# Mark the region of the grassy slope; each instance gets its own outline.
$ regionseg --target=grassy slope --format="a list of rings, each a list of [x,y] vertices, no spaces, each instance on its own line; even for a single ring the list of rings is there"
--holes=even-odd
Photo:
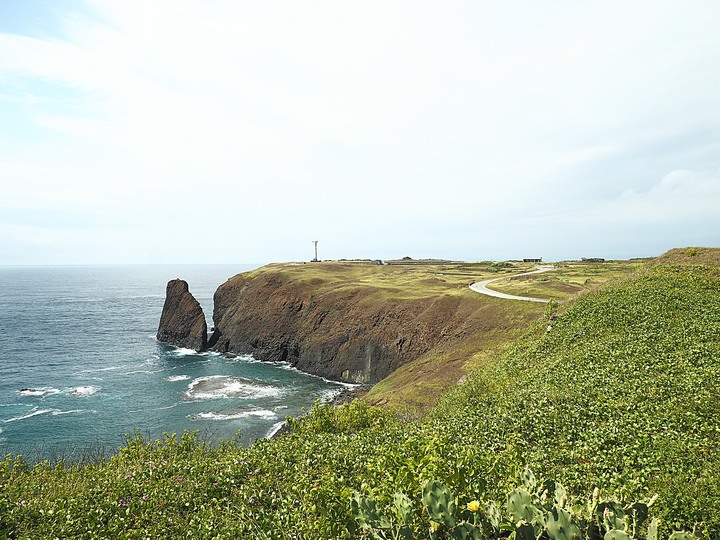
[[[442,273],[444,282],[460,288],[453,294],[462,294],[477,305],[475,330],[459,339],[436,348],[416,360],[400,368],[375,386],[364,399],[368,403],[405,411],[409,409],[424,412],[434,406],[436,399],[444,390],[453,386],[467,374],[482,365],[527,330],[529,320],[540,317],[545,309],[543,304],[490,298],[470,291],[467,286],[470,282],[498,277],[506,274],[510,276],[532,270],[534,265],[516,263],[506,268],[498,268],[486,263],[447,266],[441,269],[428,267],[422,272]],[[535,296],[563,301],[593,289],[601,284],[627,275],[645,263],[637,261],[618,261],[604,265],[585,263],[556,265],[558,270],[532,277],[532,286],[516,287],[516,283],[527,284],[526,280],[507,281],[514,286],[494,286],[506,280],[492,283],[491,288],[522,296]],[[500,316],[509,318],[510,322],[502,325],[493,324]],[[445,290],[436,290],[434,294],[445,294]]]
[[[228,444],[215,451],[192,442],[144,443],[137,439],[110,462],[81,468],[40,466],[28,469],[13,464],[12,457],[0,463],[0,532],[35,538],[61,537],[316,538],[355,538],[349,500],[353,489],[374,495],[381,508],[390,508],[395,491],[406,493],[417,504],[412,526],[418,535],[430,525],[419,504],[421,485],[430,478],[444,479],[462,504],[473,499],[503,501],[504,495],[517,481],[518,470],[527,463],[540,475],[558,478],[583,498],[597,485],[626,499],[648,499],[655,491],[661,495],[653,512],[663,518],[665,534],[674,521],[691,528],[697,522],[710,538],[720,538],[720,464],[718,453],[720,386],[720,271],[715,263],[720,249],[699,256],[672,252],[658,261],[671,263],[642,271],[634,278],[588,294],[562,310],[548,333],[546,320],[502,354],[480,364],[465,384],[448,394],[426,420],[407,424],[358,403],[337,409],[321,407],[293,426],[295,433],[245,449]]]
[[[475,373],[473,380],[453,394],[434,412],[440,424],[449,416],[469,416],[481,410],[483,437],[491,437],[501,447],[510,435],[523,458],[547,475],[560,476],[576,489],[588,491],[595,484],[607,486],[626,498],[658,491],[667,522],[689,523],[706,520],[714,538],[720,536],[720,507],[718,439],[720,420],[720,367],[720,290],[717,267],[665,266],[642,272],[638,278],[586,296],[555,320],[550,331],[521,342],[502,357],[501,361]],[[659,260],[686,263],[687,259],[673,255]]]

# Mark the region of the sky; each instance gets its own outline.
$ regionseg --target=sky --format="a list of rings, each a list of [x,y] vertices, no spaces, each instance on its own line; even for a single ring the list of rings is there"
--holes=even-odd
[[[383,1],[103,0],[0,0],[0,265],[195,263],[262,263],[312,259],[316,239],[320,259],[441,258],[474,261],[538,257],[551,261],[596,257],[615,259],[656,256],[674,247],[720,245],[720,2],[651,0],[586,2],[555,0]]]

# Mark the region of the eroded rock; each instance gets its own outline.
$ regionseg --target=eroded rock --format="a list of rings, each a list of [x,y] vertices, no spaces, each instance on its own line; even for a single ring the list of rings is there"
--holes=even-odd
[[[156,338],[160,341],[179,347],[191,349],[199,352],[207,348],[208,337],[207,332],[207,325],[204,313],[199,303],[189,291],[188,283],[180,279],[175,279],[168,282],[166,292],[166,297]]]

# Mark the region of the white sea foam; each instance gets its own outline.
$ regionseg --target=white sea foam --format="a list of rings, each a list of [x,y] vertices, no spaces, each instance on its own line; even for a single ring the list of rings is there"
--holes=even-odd
[[[154,374],[159,373],[163,370],[134,370],[132,371],[124,372],[120,375],[126,376],[128,375],[143,374]]]
[[[221,353],[214,351],[206,351],[208,350],[197,353],[194,353],[200,356],[217,357],[223,357],[225,353]]]
[[[187,399],[200,400],[223,398],[262,398],[276,396],[281,394],[282,389],[276,386],[266,383],[238,377],[220,375],[197,378],[188,385],[188,389],[184,394]]]
[[[276,422],[267,433],[264,438],[270,439],[274,437],[277,433],[286,423],[286,421],[279,421],[281,422]]]
[[[325,391],[321,397],[321,403],[331,403],[336,397],[340,395],[343,391],[342,389],[333,389]]]
[[[100,390],[100,387],[94,386],[81,386],[79,387],[73,388],[68,391],[68,395],[76,397],[87,397],[92,395],[96,393]]]
[[[88,369],[79,371],[79,373],[83,374],[88,373],[105,372],[110,371],[116,371],[124,368],[126,366],[118,365],[117,366],[113,366],[102,368],[92,369]]]
[[[72,410],[48,409],[40,409],[35,407],[28,412],[24,414],[4,420],[2,421],[5,423],[9,423],[23,420],[31,418],[37,416],[46,414],[50,414],[53,416],[57,416],[71,414],[77,414],[86,412],[85,410],[79,409]],[[2,431],[0,428],[0,432]]]
[[[319,379],[327,383],[341,386],[347,388],[354,388],[362,385],[358,383],[351,383],[338,381],[334,380],[318,375],[302,371],[293,366],[289,363],[285,362],[278,362],[274,364],[283,369],[287,369],[285,370],[291,371]]]
[[[251,354],[239,354],[234,356],[228,356],[227,359],[234,361],[240,361],[250,363],[270,363],[268,362],[263,362],[254,358]]]
[[[49,413],[61,412],[57,409],[39,409],[35,407],[27,413],[22,415],[4,420],[3,422],[8,423],[27,419],[36,416]]]
[[[44,396],[57,394],[61,392],[59,389],[51,387],[43,387],[39,388],[24,388],[18,391],[17,393],[22,396],[29,397],[44,397]]]
[[[166,381],[173,382],[187,380],[191,379],[190,378],[190,377],[186,375],[172,375],[174,376],[169,376],[165,378]]]
[[[231,410],[203,413],[201,413],[190,416],[191,420],[209,420],[216,421],[242,419],[254,417],[265,419],[275,418],[277,416],[273,411],[262,409],[238,410]]]
[[[63,411],[59,410],[52,410],[51,412],[53,416],[56,416],[70,414],[76,414],[85,412],[85,411],[81,409],[78,409],[74,410]]]
[[[169,410],[175,408],[178,404],[176,403],[168,406],[156,407],[149,410],[156,411]],[[131,415],[138,414],[143,414],[147,413],[148,409],[146,408],[142,408],[140,409],[135,409],[126,411]]]
[[[197,351],[193,350],[194,349],[182,348],[177,348],[172,351],[173,355],[180,356],[189,356],[198,355]]]
[[[177,403],[167,406],[154,408],[153,410],[157,411],[164,410],[169,410],[174,408],[177,407],[178,404]]]

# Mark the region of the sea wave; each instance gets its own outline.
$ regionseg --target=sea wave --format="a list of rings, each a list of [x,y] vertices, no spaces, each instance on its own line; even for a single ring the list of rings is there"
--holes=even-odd
[[[17,391],[20,396],[29,397],[42,397],[61,393],[61,390],[51,387],[42,387],[40,388],[23,388]]]
[[[281,422],[276,422],[270,429],[265,436],[266,439],[270,439],[274,437],[278,432],[286,423],[286,421],[279,421]]]
[[[192,349],[184,348],[177,348],[173,350],[172,349],[171,354],[175,356],[193,356],[198,355],[198,352]]]
[[[87,397],[92,395],[98,392],[101,388],[97,386],[81,386],[72,388],[68,391],[68,395],[75,397]]]
[[[53,416],[56,416],[70,414],[76,414],[83,413],[86,411],[82,409],[76,409],[74,410],[63,411],[61,410],[55,410],[51,411]]]
[[[227,410],[214,412],[200,413],[190,416],[190,420],[211,420],[216,421],[242,419],[254,417],[265,419],[275,418],[277,415],[272,411],[264,409],[236,410]]]
[[[126,366],[120,365],[114,365],[116,366],[111,366],[102,368],[88,369],[82,370],[78,372],[79,374],[96,373],[102,372],[115,371],[123,369]]]
[[[219,375],[202,377],[193,380],[188,386],[188,390],[183,394],[187,399],[196,400],[202,400],[222,398],[247,398],[252,399],[279,396],[282,392],[282,388],[260,381],[238,377]]]
[[[34,407],[30,410],[17,416],[2,420],[3,423],[10,423],[25,420],[37,416],[48,414],[52,416],[58,416],[70,414],[78,414],[87,412],[86,410],[82,409],[63,410],[54,408],[49,408],[41,409],[37,407]]]
[[[356,388],[362,385],[358,383],[343,382],[334,380],[318,375],[306,372],[299,369],[293,366],[290,363],[282,361],[284,362],[276,362],[273,364],[279,367],[279,368],[298,373],[319,379],[329,384],[341,386],[347,388]]]
[[[226,352],[225,355],[228,360],[245,362],[248,363],[258,363],[279,365],[280,364],[290,364],[285,362],[264,362],[260,360],[255,359],[251,354],[246,354],[228,355]]]
[[[185,375],[175,375],[166,377],[165,376],[165,380],[169,382],[174,382],[178,381],[189,380],[190,378],[189,376]]]
[[[49,413],[62,412],[58,409],[39,409],[35,407],[28,412],[19,416],[13,417],[2,421],[8,423],[24,420],[32,417]]]
[[[119,375],[125,376],[140,374],[155,374],[160,373],[164,370],[134,370],[132,371],[124,372]]]

